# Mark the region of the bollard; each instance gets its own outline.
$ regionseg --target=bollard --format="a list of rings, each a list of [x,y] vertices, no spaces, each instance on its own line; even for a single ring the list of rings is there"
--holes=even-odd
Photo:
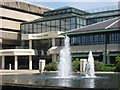
[[[11,64],[9,64],[9,69],[11,72]]]
[[[45,60],[41,60],[43,59],[39,60],[39,72],[42,73],[43,73],[45,66]]]
[[[80,59],[80,72],[83,74],[85,74],[86,70],[87,59]]]

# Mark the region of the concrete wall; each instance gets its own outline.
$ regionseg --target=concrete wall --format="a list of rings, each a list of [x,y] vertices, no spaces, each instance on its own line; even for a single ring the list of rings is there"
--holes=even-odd
[[[69,47],[71,48],[71,53],[78,53],[85,52],[89,52],[90,50],[94,52],[104,52],[105,50],[105,44],[100,44],[102,45],[85,45],[77,46],[73,46]],[[120,51],[119,44],[107,44],[107,51]],[[56,53],[54,54],[59,54],[59,53],[62,48],[63,47],[57,47],[57,49],[53,50],[52,49],[50,53],[52,54]]]
[[[31,21],[39,18],[42,18],[43,15],[42,15],[45,11],[49,11],[50,9],[48,7],[40,6],[36,6],[32,4],[23,2],[15,1],[14,2],[10,0],[11,1],[5,0],[0,0],[0,6],[1,4],[0,13],[0,18],[1,16],[0,23],[0,33],[1,33],[0,35],[1,43],[4,44],[6,43],[7,44],[16,45],[19,42],[16,42],[16,44],[15,43],[11,43],[15,40],[19,41],[20,39],[20,24],[27,21]],[[4,40],[4,43],[3,42]]]

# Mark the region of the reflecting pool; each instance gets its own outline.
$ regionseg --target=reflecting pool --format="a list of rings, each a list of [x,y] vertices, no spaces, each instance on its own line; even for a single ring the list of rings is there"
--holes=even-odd
[[[56,77],[57,75],[57,73],[44,73],[42,74],[32,74],[16,75],[6,75],[2,76],[2,83],[5,84],[17,84],[28,85],[32,85],[38,87],[58,87],[79,88],[101,88],[105,89],[104,88],[108,89],[115,88],[119,90],[120,88],[120,74],[96,74],[96,78],[85,78],[78,73],[75,73],[71,76],[73,77],[67,78],[60,78]]]

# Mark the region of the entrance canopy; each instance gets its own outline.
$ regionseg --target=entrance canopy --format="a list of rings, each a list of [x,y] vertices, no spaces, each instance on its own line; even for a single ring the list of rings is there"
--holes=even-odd
[[[21,56],[32,55],[36,55],[36,54],[35,50],[31,49],[3,49],[1,50],[0,51],[0,56]]]
[[[64,36],[60,34],[64,32],[60,31],[51,31],[49,32],[42,33],[32,34],[22,34],[22,40],[31,40],[44,39],[57,38],[63,38]]]

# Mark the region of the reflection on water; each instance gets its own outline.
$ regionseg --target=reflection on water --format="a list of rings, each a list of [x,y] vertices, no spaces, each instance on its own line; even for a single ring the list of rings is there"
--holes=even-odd
[[[71,87],[72,86],[72,82],[71,79],[59,79],[58,84],[60,86],[67,87]]]
[[[88,80],[86,79],[85,78],[85,83],[86,87],[90,88],[94,88],[95,86],[95,82],[94,78],[92,78]]]
[[[83,78],[78,74],[75,75],[75,77],[67,78],[56,78],[56,75],[54,74],[40,74],[36,75],[12,75],[6,76],[8,75],[2,76],[2,82],[5,83],[21,84],[26,85],[34,85],[42,87],[50,86],[55,87],[53,86],[58,87],[56,86],[61,87],[68,87],[83,88],[116,88],[120,87],[119,85],[120,81],[120,78],[117,77],[120,77],[120,74],[106,74],[102,75],[104,74],[97,76],[99,75],[95,75],[99,78]],[[110,78],[107,78],[108,77]]]

